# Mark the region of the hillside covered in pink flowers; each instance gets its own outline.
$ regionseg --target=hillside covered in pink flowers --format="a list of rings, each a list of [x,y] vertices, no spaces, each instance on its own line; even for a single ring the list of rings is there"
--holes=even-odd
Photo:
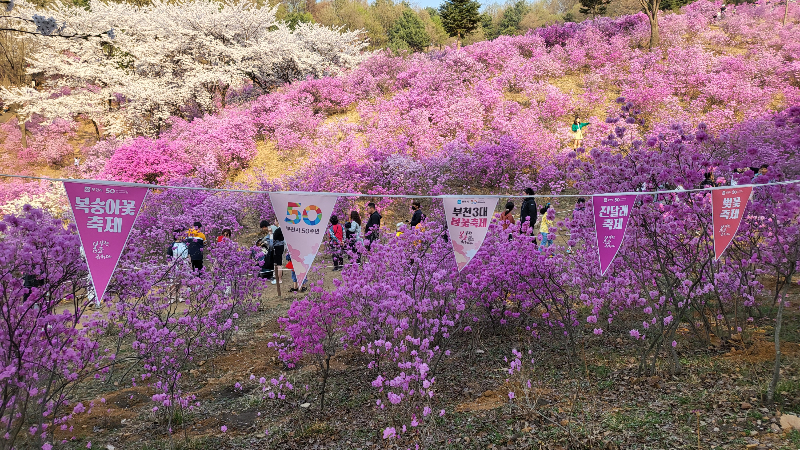
[[[296,82],[257,98],[253,88],[227,94],[227,107],[220,113],[190,120],[175,118],[160,136],[118,137],[102,134],[100,142],[77,138],[80,117],[59,117],[50,123],[34,118],[28,125],[27,148],[22,145],[18,124],[13,118],[0,127],[4,172],[36,174],[38,166],[74,177],[169,183],[193,177],[206,186],[222,186],[233,180],[297,190],[384,193],[516,192],[529,184],[555,193],[568,181],[560,172],[571,146],[569,126],[576,115],[587,123],[585,149],[601,146],[616,126],[605,119],[616,114],[615,98],[622,97],[639,112],[640,122],[627,125],[629,139],[645,139],[676,124],[692,127],[704,122],[711,138],[739,142],[755,128],[761,130],[772,115],[800,103],[800,43],[797,39],[799,8],[790,4],[790,25],[779,27],[784,8],[764,3],[738,5],[719,20],[714,17],[721,5],[703,0],[685,7],[679,14],[663,14],[661,20],[663,44],[651,52],[645,47],[650,29],[644,14],[554,25],[519,36],[504,36],[467,47],[399,56],[379,51],[347,75]],[[1,202],[10,201],[22,191],[42,195],[47,186],[4,182]],[[285,167],[265,167],[254,160],[259,152],[292,155]],[[81,162],[74,167],[71,157],[77,154]]]
[[[249,21],[267,44],[312,62],[296,71],[275,70],[267,55],[215,42],[239,65],[264,64],[254,83],[202,78],[203,89],[142,95],[128,78],[126,95],[93,81],[81,86],[87,75],[65,73],[91,57],[50,47],[65,74],[53,75],[35,88],[18,89],[0,124],[0,173],[140,182],[202,189],[150,188],[102,300],[94,294],[86,255],[103,250],[105,236],[84,247],[60,182],[0,179],[0,449],[364,449],[791,449],[800,442],[800,182],[800,3],[755,2],[735,5],[699,0],[674,13],[660,13],[661,43],[649,49],[650,29],[645,14],[559,24],[457,48],[414,53],[368,52],[357,32]],[[520,219],[520,196],[528,188],[536,190],[540,221],[509,221],[486,213],[487,236],[466,265],[457,265],[442,199],[422,198],[419,227],[393,226],[411,215],[405,195],[508,194],[507,213]],[[321,251],[288,261],[282,252],[292,244],[272,223],[288,228],[302,220],[294,197],[286,201],[287,216],[275,212],[268,191],[362,192],[329,205],[353,234],[323,223],[321,209],[311,204]],[[248,3],[153,2],[179,19],[203,10],[213,36],[219,14],[235,25],[240,17],[275,16]],[[605,221],[620,240],[610,246],[595,223],[593,194],[627,192],[624,218]],[[85,49],[115,56],[102,40],[117,34],[119,47],[163,41],[129,27],[112,33],[101,23]],[[95,11],[134,6],[90,2],[91,8],[72,11],[91,25]],[[147,52],[137,61],[118,51],[115,69],[147,66]],[[288,263],[313,265],[306,280],[292,281]],[[724,216],[713,212],[717,193],[734,190]],[[384,226],[362,241],[359,216]],[[186,58],[187,66],[206,76],[207,58]],[[162,72],[130,69],[119,76],[149,76],[151,84]],[[316,51],[332,36],[348,41],[331,51]],[[573,142],[573,121],[586,125],[582,144]],[[602,271],[597,264],[610,248],[616,257]],[[724,229],[730,244],[719,255],[716,249]],[[737,222],[716,228],[715,217]],[[196,41],[175,39],[177,49]],[[86,107],[79,115],[63,105]]]

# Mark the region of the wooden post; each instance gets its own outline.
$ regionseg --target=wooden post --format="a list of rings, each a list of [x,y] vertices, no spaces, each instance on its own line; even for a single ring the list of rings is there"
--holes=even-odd
[[[280,279],[278,276],[280,266],[276,264],[274,266],[274,271],[273,275],[276,282],[277,291],[279,298],[282,297],[281,290],[281,284]]]

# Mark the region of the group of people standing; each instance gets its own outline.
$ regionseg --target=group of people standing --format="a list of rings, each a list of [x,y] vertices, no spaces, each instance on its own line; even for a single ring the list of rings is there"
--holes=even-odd
[[[382,218],[374,203],[368,203],[369,217],[367,223],[362,228],[362,221],[358,211],[351,211],[349,221],[341,225],[337,215],[332,215],[325,233],[325,237],[330,247],[333,258],[334,270],[339,270],[343,267],[344,253],[349,249],[355,256],[358,244],[364,242],[367,249],[379,236],[380,222]],[[261,251],[253,256],[260,264],[259,277],[269,279],[272,284],[282,283],[282,272],[284,267],[291,270],[292,281],[294,285],[289,292],[306,292],[305,282],[300,287],[291,259],[291,255],[285,251],[286,242],[277,217],[271,222],[267,220],[262,220],[259,225],[260,235],[255,244]]]
[[[333,261],[333,271],[343,269],[345,252],[351,255],[351,263],[360,261],[359,249],[361,245],[368,250],[379,237],[382,217],[374,203],[370,202],[367,206],[369,217],[364,225],[359,212],[355,210],[350,211],[349,220],[342,224],[336,214],[331,216],[325,235]],[[259,225],[261,232],[256,244],[261,252],[253,256],[260,264],[259,277],[269,279],[272,284],[281,283],[285,257],[285,268],[291,270],[294,286],[290,291],[306,291],[306,287],[297,285],[297,278],[292,266],[291,257],[285,250],[286,243],[277,218],[272,221],[262,220]],[[191,229],[180,228],[173,230],[174,240],[168,250],[169,256],[176,260],[186,260],[199,276],[203,269],[203,253],[206,237],[202,230],[202,223],[195,221]],[[551,230],[554,219],[548,214],[552,206],[548,203],[541,207],[537,205],[533,188],[526,188],[519,215],[520,225],[527,224],[528,233],[533,234],[538,224],[540,252],[552,245],[554,236]],[[735,170],[729,184],[735,187],[743,174],[750,170],[754,173],[753,183],[769,182],[768,165]],[[412,219],[397,224],[397,235],[402,234],[403,227],[419,227],[426,219],[420,200],[414,200],[411,205]],[[517,223],[514,201],[508,201],[503,211],[495,216],[504,230]],[[582,144],[582,129],[589,123],[581,123],[577,117],[572,127],[576,147]],[[721,184],[715,178],[713,172],[706,172],[700,187],[717,187]],[[586,209],[585,198],[579,198],[575,206],[576,211]],[[216,242],[231,238],[231,231],[225,228]],[[35,283],[26,277],[26,287]]]
[[[527,223],[528,227],[529,233],[533,233],[536,228],[536,224],[539,223],[539,249],[541,251],[553,244],[553,235],[549,230],[555,220],[547,217],[552,205],[548,202],[543,207],[538,208],[534,195],[536,194],[532,188],[526,188],[525,193],[529,196],[524,199],[520,209],[520,225]],[[504,230],[516,223],[513,211],[516,208],[514,202],[508,201],[505,206],[505,210],[497,216],[501,222]],[[511,239],[511,234],[508,239]]]
[[[769,172],[769,164],[763,164],[759,167],[735,168],[729,182],[729,186],[735,186],[739,184],[740,179],[748,170],[752,171],[754,175],[751,182],[758,184],[768,182],[770,181],[768,174]],[[700,188],[717,187],[724,185],[716,179],[713,172],[705,172],[703,181],[699,185]]]
[[[344,263],[344,254],[349,251],[353,260],[360,260],[357,250],[359,244],[363,243],[368,249],[374,241],[378,240],[382,216],[377,210],[375,203],[371,202],[367,206],[369,217],[367,223],[362,227],[362,221],[358,211],[352,209],[348,222],[340,225],[338,215],[332,215],[326,232],[326,236],[332,256],[335,271],[342,270]]]
[[[202,231],[202,222],[196,221],[188,231],[184,228],[178,228],[173,230],[173,242],[166,253],[175,260],[187,260],[191,261],[192,268],[199,274],[202,270],[204,261],[203,249],[205,245],[206,236]],[[229,230],[227,235],[230,236]]]

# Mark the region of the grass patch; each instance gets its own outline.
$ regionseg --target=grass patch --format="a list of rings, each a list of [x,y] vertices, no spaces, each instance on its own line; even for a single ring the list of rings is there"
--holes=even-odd
[[[171,443],[170,440],[161,440],[147,443],[137,448],[140,450],[210,450],[220,448],[219,443],[214,439],[206,437],[192,438],[186,439],[176,437]]]
[[[300,432],[295,436],[299,439],[307,439],[312,438],[316,436],[329,436],[335,434],[335,430],[326,422],[316,422],[300,430]]]

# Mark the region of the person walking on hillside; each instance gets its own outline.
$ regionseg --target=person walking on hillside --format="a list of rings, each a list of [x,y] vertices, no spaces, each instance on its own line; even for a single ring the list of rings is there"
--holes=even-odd
[[[753,181],[754,184],[758,184],[769,183],[769,164],[762,164],[758,169]]]
[[[741,168],[735,168],[730,178],[730,186],[737,186],[739,183],[739,178],[744,174],[745,170]]]
[[[508,201],[505,206],[505,210],[499,214],[499,220],[502,226],[503,230],[507,230],[509,226],[515,224],[515,219],[512,213],[515,206],[513,202]],[[508,239],[511,240],[513,234],[509,233]]]
[[[414,200],[411,207],[413,214],[410,223],[410,227],[416,227],[422,223],[425,219],[425,216],[421,208],[421,202],[418,200]]]
[[[525,193],[529,196],[524,199],[521,207],[520,218],[520,224],[523,224],[527,223],[529,228],[528,233],[534,234],[534,226],[537,221],[538,208],[534,196],[534,190],[530,187],[525,189]]]
[[[368,242],[368,247],[371,247],[372,243],[377,240],[379,236],[380,224],[382,217],[377,211],[375,203],[371,202],[367,205],[370,216],[367,223],[365,229],[365,236]]]
[[[284,236],[280,227],[279,221],[277,217],[273,220],[273,224],[271,228],[272,232],[273,259],[273,263],[277,266],[275,276],[271,283],[273,284],[282,283],[282,273],[281,266],[283,266],[283,257],[285,249],[285,243]]]
[[[184,235],[185,228],[178,228],[173,230],[173,243],[170,244],[167,253],[172,259],[172,260],[177,262],[184,261],[188,261],[189,257],[188,247]]]
[[[579,197],[576,202],[575,206],[574,211],[585,211],[586,207],[586,201],[584,197]]]
[[[582,143],[584,138],[582,129],[591,123],[581,123],[579,118],[577,116],[573,122],[571,129],[573,134],[573,149],[576,149],[582,146]]]
[[[511,225],[515,225],[515,219],[512,212],[515,207],[514,202],[508,201],[505,206],[505,210],[500,214],[499,219],[501,223],[504,230],[505,230]]]
[[[202,223],[198,221],[194,221],[193,228],[188,231],[186,242],[193,269],[196,270],[198,275],[199,275],[203,268],[203,250],[205,243],[206,236],[202,231]]]
[[[332,215],[330,219],[330,225],[328,228],[327,232],[329,239],[329,245],[331,250],[334,267],[333,271],[342,270],[343,260],[342,255],[344,243],[344,233],[343,228],[339,223],[337,215]]]

